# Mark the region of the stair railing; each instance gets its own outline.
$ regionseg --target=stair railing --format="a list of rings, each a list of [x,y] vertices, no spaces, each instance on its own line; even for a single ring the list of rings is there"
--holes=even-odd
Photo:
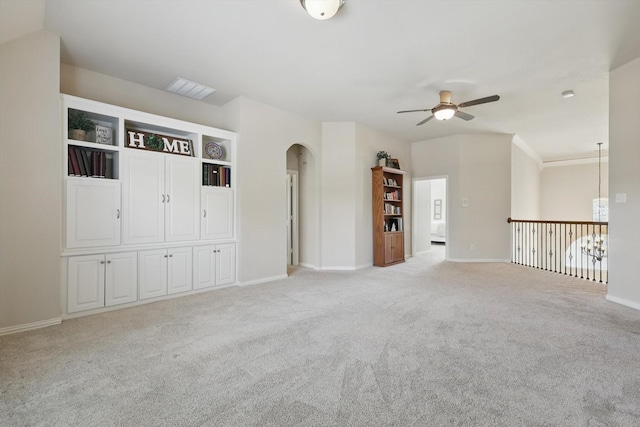
[[[608,222],[558,221],[536,220],[519,220],[508,218],[507,222],[511,224],[512,251],[511,262],[517,264],[577,277],[606,284],[608,280]]]

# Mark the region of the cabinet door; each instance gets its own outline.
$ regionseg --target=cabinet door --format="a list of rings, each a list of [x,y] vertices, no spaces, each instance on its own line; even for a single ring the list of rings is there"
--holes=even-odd
[[[194,254],[193,273],[194,271],[193,284],[193,288],[198,289],[215,286],[216,282],[216,247],[213,245],[207,245],[205,246],[198,246],[193,248]]]
[[[168,250],[168,294],[171,294],[188,291],[192,289],[192,270],[193,264],[191,247],[186,248],[173,248]]]
[[[216,259],[217,263],[216,268],[216,285],[230,284],[235,282],[236,261],[235,258],[235,244],[221,244],[216,246]]]
[[[166,241],[174,241],[197,240],[199,236],[199,228],[200,224],[198,208],[200,187],[198,169],[198,163],[192,158],[188,157],[168,156],[166,160],[166,182],[165,186],[166,202],[166,232],[165,237]]]
[[[389,234],[385,234],[384,237],[384,262],[385,264],[392,263],[393,261],[393,235]]]
[[[402,233],[392,234],[392,245],[391,249],[392,253],[392,262],[404,261],[404,242]]]
[[[120,207],[121,189],[119,181],[106,180],[68,179],[67,184],[66,211],[66,248],[73,248],[120,245]]]
[[[104,307],[104,291],[105,255],[90,255],[69,257],[68,264],[67,312],[72,313],[92,309]]]
[[[139,295],[140,300],[166,295],[167,293],[167,262],[168,256],[166,248],[165,249],[153,250],[142,251],[138,253],[138,273]]]
[[[134,153],[121,153],[122,161],[123,189],[123,236],[125,244],[136,244],[164,242],[164,214],[165,210],[164,177],[164,156],[156,153],[138,153],[133,150],[126,150]]]
[[[202,206],[201,219],[201,239],[216,239],[229,238],[233,237],[233,199],[234,195],[233,190],[226,188],[206,187],[201,189],[201,200]]]
[[[110,306],[137,301],[137,281],[138,277],[137,264],[137,252],[122,253],[106,254],[106,261],[105,284],[105,306]]]

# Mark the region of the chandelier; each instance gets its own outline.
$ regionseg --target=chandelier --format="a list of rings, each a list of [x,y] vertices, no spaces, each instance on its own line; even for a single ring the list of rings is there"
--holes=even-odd
[[[595,225],[594,223],[594,227],[591,238],[587,238],[586,243],[581,246],[581,251],[583,255],[590,257],[595,267],[595,262],[600,262],[607,257],[607,252],[606,239],[602,237],[602,234],[598,233],[596,235]],[[602,220],[601,216],[603,208],[603,200],[601,197],[601,147],[602,143],[598,143],[598,197],[597,216],[595,213],[593,220],[599,222]],[[594,202],[594,209],[595,207],[595,200]]]

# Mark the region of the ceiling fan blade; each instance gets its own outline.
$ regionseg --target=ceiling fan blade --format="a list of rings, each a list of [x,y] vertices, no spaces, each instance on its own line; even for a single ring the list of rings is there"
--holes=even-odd
[[[469,114],[461,111],[457,111],[454,115],[457,117],[467,121],[472,120],[475,116]]]
[[[487,97],[478,99],[465,102],[458,104],[458,108],[462,108],[480,104],[498,101],[501,98],[497,95]]]
[[[400,113],[417,112],[422,112],[431,111],[431,109],[416,109],[414,110],[407,110],[399,111],[396,113]]]
[[[417,124],[416,126],[422,125],[423,124],[434,118],[434,116],[432,115],[428,117],[422,121],[418,123]]]

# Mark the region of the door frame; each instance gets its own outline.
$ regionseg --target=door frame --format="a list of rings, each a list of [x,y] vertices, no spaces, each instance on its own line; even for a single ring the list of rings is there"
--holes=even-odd
[[[449,179],[448,175],[433,175],[435,176],[415,177],[412,180],[412,221],[411,219],[412,227],[411,235],[412,239],[412,253],[417,254],[418,226],[418,204],[414,201],[418,200],[417,183],[419,181],[431,181],[441,179],[445,179],[445,189],[446,199],[444,202],[446,229],[445,260],[449,260],[449,254],[450,242],[449,244],[450,234],[449,207],[450,192],[449,185]],[[429,230],[431,225],[431,220],[430,218]]]
[[[287,240],[287,265],[299,266],[299,171],[287,169],[286,180],[287,217],[286,218]]]

